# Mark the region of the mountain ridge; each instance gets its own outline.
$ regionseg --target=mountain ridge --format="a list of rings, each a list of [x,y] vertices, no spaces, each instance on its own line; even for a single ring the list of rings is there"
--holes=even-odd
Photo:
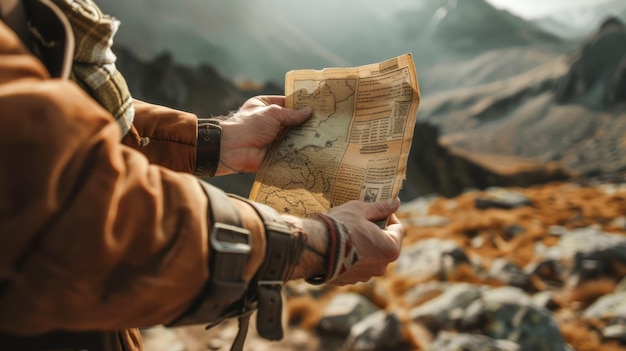
[[[363,1],[351,0],[338,3],[322,3],[309,7],[283,0],[269,0],[261,6],[248,0],[207,4],[197,0],[186,1],[184,6],[162,0],[151,0],[149,5],[157,10],[148,17],[142,11],[148,4],[148,0],[137,0],[130,4],[121,0],[112,0],[102,3],[103,10],[122,20],[122,27],[116,38],[120,44],[133,49],[138,56],[146,58],[168,51],[172,53],[175,60],[188,65],[211,64],[225,75],[237,80],[273,81],[282,85],[285,72],[294,69],[356,66],[381,61],[408,52],[413,52],[419,71],[427,73],[427,67],[446,58],[456,63],[469,57],[461,51],[474,46],[471,54],[499,47],[509,47],[522,44],[535,45],[540,41],[545,42],[545,49],[564,51],[558,39],[506,11],[498,10],[483,0],[410,2],[401,10],[389,9],[372,0]],[[506,30],[483,31],[480,26],[491,22],[506,25]]]
[[[442,128],[441,142],[448,147],[454,147],[474,152],[496,152],[501,154],[531,158],[539,162],[557,162],[583,176],[618,174],[626,169],[626,160],[623,156],[626,146],[621,137],[626,130],[626,49],[626,27],[617,19],[608,20],[571,55],[549,63],[543,66],[508,79],[470,88],[452,90],[432,95],[421,104],[419,118],[436,124]]]

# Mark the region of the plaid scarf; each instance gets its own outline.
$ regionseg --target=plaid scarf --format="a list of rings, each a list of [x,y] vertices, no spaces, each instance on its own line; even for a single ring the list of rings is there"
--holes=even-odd
[[[76,82],[107,110],[111,113],[121,128],[123,136],[130,130],[134,117],[134,108],[132,99],[125,80],[115,65],[116,57],[111,49],[113,38],[119,26],[120,22],[110,16],[103,14],[92,0],[52,0],[63,12],[71,24],[76,43],[71,74],[69,78]]]

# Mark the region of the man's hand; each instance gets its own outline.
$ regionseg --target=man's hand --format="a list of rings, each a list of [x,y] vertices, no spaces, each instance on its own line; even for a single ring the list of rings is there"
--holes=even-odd
[[[382,276],[386,271],[387,265],[397,259],[400,253],[402,241],[404,234],[404,227],[393,213],[399,208],[401,202],[397,199],[388,201],[380,201],[371,203],[359,201],[351,201],[343,205],[332,208],[328,213],[341,221],[350,231],[353,243],[358,250],[360,259],[350,270],[329,283],[336,285],[343,285],[366,281],[375,276]],[[385,229],[381,229],[374,222],[383,220],[389,217],[389,223]]]
[[[284,107],[285,96],[259,96],[247,100],[239,110],[230,118],[221,122],[222,130],[220,161],[216,175],[225,175],[240,172],[254,172],[258,171],[263,160],[273,142],[279,137],[285,128],[301,124],[311,116],[311,109],[293,110]]]
[[[401,245],[404,234],[404,227],[393,213],[399,208],[401,201],[397,200],[373,202],[351,201],[331,209],[328,213],[344,224],[350,232],[352,242],[359,254],[359,261],[350,269],[328,283],[336,285],[345,285],[369,280],[372,276],[382,276],[386,271],[387,265],[397,259],[400,253]],[[326,238],[326,227],[322,222],[312,219],[304,219],[303,225],[308,235],[308,245],[320,253],[326,253],[328,249],[328,242]],[[321,273],[324,267],[323,259],[309,250],[305,250],[300,263],[295,271],[294,278],[307,278]],[[381,229],[375,222],[389,218],[389,224],[385,229]]]

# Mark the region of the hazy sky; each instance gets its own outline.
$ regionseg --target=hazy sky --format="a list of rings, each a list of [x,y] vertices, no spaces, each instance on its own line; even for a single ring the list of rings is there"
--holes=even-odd
[[[540,17],[558,10],[572,7],[599,4],[607,2],[611,0],[486,0],[489,2],[495,7],[506,9],[524,18],[533,18]]]

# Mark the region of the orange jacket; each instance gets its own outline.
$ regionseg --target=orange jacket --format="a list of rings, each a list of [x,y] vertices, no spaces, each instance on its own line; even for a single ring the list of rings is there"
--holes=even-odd
[[[93,330],[112,330],[168,323],[182,315],[199,296],[209,277],[209,249],[208,236],[212,206],[198,179],[189,173],[195,168],[197,121],[194,115],[137,101],[134,127],[120,144],[120,129],[111,116],[75,84],[65,79],[52,78],[39,60],[28,52],[14,33],[0,20],[0,164],[3,170],[0,174],[0,332],[18,335],[32,335],[58,330],[82,331]],[[263,223],[253,209],[243,201],[231,199],[243,218],[245,227],[251,231],[252,251],[244,271],[244,280],[249,281],[263,260],[265,245]],[[150,142],[141,148],[140,137],[150,137]]]

